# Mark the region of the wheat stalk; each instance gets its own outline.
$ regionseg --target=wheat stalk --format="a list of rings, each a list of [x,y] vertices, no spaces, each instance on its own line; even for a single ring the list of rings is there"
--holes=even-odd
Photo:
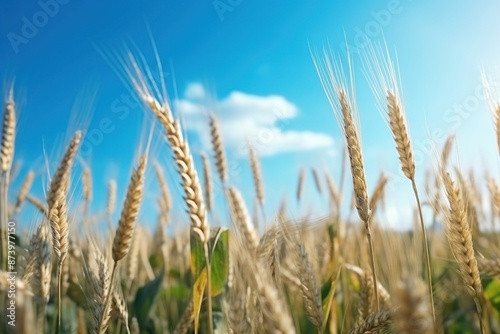
[[[402,171],[405,176],[410,180],[415,199],[417,203],[418,215],[423,238],[422,242],[425,255],[425,263],[429,293],[429,298],[434,322],[436,317],[432,289],[432,267],[429,246],[427,238],[427,234],[422,212],[421,204],[415,179],[415,172],[416,168],[414,155],[411,143],[411,139],[400,94],[398,79],[395,67],[390,58],[389,53],[386,46],[385,56],[379,47],[377,51],[371,44],[366,55],[368,71],[371,76],[369,79],[371,87],[378,99],[379,107],[382,114],[385,114],[384,109],[388,112],[384,116],[390,128],[395,142]],[[386,108],[381,107],[385,103]]]
[[[103,308],[104,311],[99,321],[99,328],[104,328],[107,321],[106,317],[108,317],[110,296],[111,296],[118,262],[126,256],[129,251],[135,227],[143,196],[144,176],[146,168],[147,156],[145,155],[139,159],[138,167],[133,171],[127,191],[125,200],[112,246],[112,258],[114,262],[113,268],[111,274],[111,278]]]
[[[174,154],[179,174],[180,174],[185,195],[184,199],[187,205],[189,215],[191,222],[191,231],[198,240],[203,243],[206,263],[208,268],[210,268],[209,250],[208,245],[210,234],[210,230],[207,219],[207,213],[198,176],[189,147],[188,142],[184,140],[180,123],[173,116],[170,107],[167,102],[160,104],[152,94],[149,88],[145,77],[141,72],[137,63],[132,57],[131,60],[132,66],[135,75],[131,75],[131,79],[138,94],[142,100],[154,114],[165,130],[167,139]],[[212,304],[210,291],[211,283],[211,270],[207,270],[207,283],[206,287],[208,316],[209,324],[209,333],[213,333]],[[225,174],[221,173],[221,180]]]

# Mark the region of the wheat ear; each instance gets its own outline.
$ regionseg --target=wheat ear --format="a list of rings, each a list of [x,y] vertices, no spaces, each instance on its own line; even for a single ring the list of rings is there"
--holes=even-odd
[[[441,157],[441,164],[444,166],[446,166],[450,155],[453,144],[455,137],[454,135],[450,135],[446,140],[442,150]]]
[[[495,106],[493,111],[495,123],[496,137],[497,143],[497,147],[500,153],[500,103],[497,103]]]
[[[180,174],[185,195],[184,198],[188,208],[188,212],[191,222],[191,231],[198,240],[203,243],[207,267],[210,268],[209,253],[208,244],[210,236],[210,230],[207,219],[207,212],[203,198],[203,194],[188,143],[183,137],[181,125],[173,116],[170,107],[167,102],[160,104],[152,94],[148,86],[147,80],[141,72],[136,61],[132,57],[131,61],[134,73],[131,78],[137,92],[142,100],[153,113],[161,124],[166,132],[166,137],[174,154],[179,174]],[[209,333],[213,333],[213,324],[211,304],[210,289],[211,270],[207,270],[207,302],[209,326]]]
[[[347,333],[351,334],[355,334],[376,333],[384,327],[388,325],[392,322],[393,313],[392,309],[387,311],[383,311],[370,314],[364,321],[358,323]]]
[[[213,207],[213,186],[211,176],[210,162],[207,156],[203,151],[200,155],[201,156],[203,168],[205,197],[206,206],[208,211],[212,211]]]
[[[188,211],[191,222],[191,228],[194,234],[201,242],[206,243],[209,238],[209,225],[208,225],[205,205],[203,200],[202,191],[189,147],[188,143],[184,140],[181,127],[179,122],[173,118],[170,108],[167,104],[162,106],[152,97],[148,95],[141,96],[145,102],[158,119],[166,131],[166,135],[174,154],[179,173],[181,177]]]
[[[374,292],[372,274],[368,271],[364,271],[364,275],[360,277],[359,303],[358,310],[359,317],[359,321],[362,321],[375,311],[373,309],[374,301]]]
[[[260,164],[255,149],[251,148],[249,150],[249,156],[251,169],[255,188],[256,197],[258,201],[261,208],[263,209],[264,203],[264,186],[262,178],[262,174]]]
[[[20,209],[22,204],[26,198],[26,196],[31,188],[34,178],[34,173],[31,169],[27,174],[22,184],[19,192],[16,199],[15,210],[18,213]]]
[[[105,302],[108,298],[107,295],[110,291],[111,281],[106,257],[99,250],[96,245],[92,245],[90,250],[91,260],[84,268],[84,270],[90,292],[90,304],[92,308],[90,323],[91,333],[104,334],[107,329],[110,316],[110,308],[105,308]]]
[[[248,212],[247,208],[243,199],[240,192],[235,188],[228,188],[228,198],[231,209],[233,216],[233,220],[238,229],[243,236],[244,243],[248,248],[251,254],[255,254],[259,245],[259,240],[258,235],[255,229]]]
[[[161,193],[161,200],[163,204],[162,206],[165,211],[163,214],[166,215],[170,212],[172,204],[172,202],[169,188],[167,183],[162,169],[160,165],[157,161],[154,161],[155,174],[159,184]]]
[[[210,122],[209,120],[211,138],[215,159],[217,170],[222,184],[225,184],[227,180],[227,165],[226,158],[222,141],[222,137],[220,133],[220,129],[215,115],[211,114],[210,117]]]
[[[176,334],[183,334],[187,333],[193,322],[194,318],[194,311],[192,298],[190,298],[190,300],[182,316],[173,333]]]
[[[364,223],[365,228],[369,245],[369,249],[371,262],[371,271],[372,271],[377,311],[379,310],[379,300],[377,284],[375,263],[372,236],[370,226],[371,211],[369,207],[369,202],[367,192],[367,188],[361,146],[356,125],[353,118],[353,110],[346,94],[341,88],[338,92],[338,96],[342,118],[347,147],[349,155],[352,176],[356,207],[359,217]]]
[[[469,293],[475,301],[482,332],[482,322],[480,298],[482,290],[478,266],[474,251],[470,226],[468,222],[467,215],[462,199],[462,195],[459,187],[454,183],[449,174],[443,169],[441,174],[449,205],[449,209],[446,215],[446,220],[445,229],[447,238],[451,249],[457,263],[460,273]]]
[[[316,189],[319,195],[323,194],[322,193],[322,188],[318,173],[317,174],[317,170],[314,168],[312,168],[311,171],[313,178],[315,186]]]
[[[303,168],[301,168],[299,172],[296,195],[297,202],[300,203],[302,196],[303,188],[304,186],[305,172]]]
[[[81,131],[77,131],[72,138],[54,175],[51,181],[47,195],[48,210],[47,211],[50,222],[52,237],[52,243],[54,251],[58,258],[58,326],[60,329],[61,321],[62,287],[62,272],[65,259],[68,251],[69,239],[69,228],[67,210],[67,195],[72,167],[81,141],[82,135]]]
[[[477,259],[479,271],[483,274],[490,277],[495,277],[500,278],[500,260],[499,258],[493,259],[487,259],[479,257]]]
[[[83,188],[84,210],[84,214],[87,215],[92,197],[92,176],[90,168],[86,165],[85,164],[83,171],[82,182],[83,180]]]
[[[12,163],[14,151],[15,132],[16,122],[16,110],[11,89],[11,91],[5,105],[4,111],[3,126],[0,149],[0,167],[2,173],[7,173],[10,169]]]
[[[340,205],[341,199],[339,191],[332,178],[329,173],[325,173],[326,182],[327,186],[330,196],[331,203],[336,207],[337,213],[340,208]]]
[[[48,223],[44,221],[38,228],[35,236],[36,240],[34,249],[31,250],[36,253],[34,267],[35,265],[34,276],[34,280],[32,285],[35,292],[35,299],[39,308],[37,321],[40,327],[38,328],[43,328],[44,324],[46,306],[49,300],[51,280],[51,271],[52,267],[51,258],[51,244]]]
[[[388,181],[388,177],[383,173],[382,172],[379,178],[371,196],[370,197],[370,205],[369,203],[370,208],[374,213],[375,211],[378,203],[382,201],[384,197],[385,188]]]
[[[297,268],[299,272],[300,286],[301,289],[307,316],[318,330],[322,329],[323,319],[323,314],[320,291],[318,289],[313,269],[307,253],[304,246],[301,244],[297,244],[297,253],[298,257],[297,262]]]
[[[415,161],[413,155],[409,133],[407,127],[404,113],[398,96],[396,92],[387,91],[387,105],[388,109],[389,123],[395,142],[403,172],[407,178],[411,181],[412,187],[417,204],[420,224],[423,237],[422,243],[423,243],[425,255],[425,265],[427,274],[428,292],[433,319],[436,319],[434,302],[433,298],[432,281],[432,267],[429,246],[427,236],[426,228],[424,223],[421,205],[415,179]]]
[[[63,280],[62,273],[64,262],[68,252],[69,238],[69,232],[66,197],[63,193],[55,202],[49,212],[49,216],[52,235],[52,243],[54,251],[58,258],[58,327],[62,326],[61,325],[62,288]]]
[[[109,309],[109,302],[113,287],[118,262],[126,256],[129,251],[136,223],[142,200],[143,194],[144,178],[147,160],[147,156],[144,155],[140,158],[138,166],[133,172],[131,178],[127,191],[123,207],[113,242],[112,249],[112,257],[114,262],[110,282],[103,309],[104,311],[99,323],[99,328],[102,328]]]
[[[116,181],[111,179],[108,183],[107,204],[106,212],[109,220],[111,219],[111,217],[115,210],[116,204],[116,192],[117,188]]]
[[[13,96],[13,90],[11,88],[5,104],[3,122],[3,128],[0,147],[0,230],[1,238],[0,249],[0,268],[7,269],[6,265],[7,255],[7,240],[8,208],[8,193],[10,169],[12,164],[14,149],[15,136],[16,118],[16,111]]]
[[[65,195],[68,190],[67,186],[69,182],[70,172],[79,147],[81,141],[82,135],[81,131],[77,131],[72,138],[68,146],[67,147],[62,159],[58,166],[54,175],[51,181],[47,195],[47,201],[48,207],[49,213],[55,203],[60,197]]]
[[[115,263],[119,261],[127,254],[129,249],[142,200],[144,180],[147,158],[146,156],[142,156],[139,161],[138,167],[133,171],[127,192],[125,200],[114,239],[112,250],[112,257]]]

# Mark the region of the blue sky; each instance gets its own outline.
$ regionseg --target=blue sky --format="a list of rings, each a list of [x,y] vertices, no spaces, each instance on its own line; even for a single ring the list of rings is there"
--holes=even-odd
[[[320,51],[329,42],[332,51],[345,60],[346,40],[354,61],[358,99],[369,188],[373,189],[381,168],[390,174],[387,224],[394,227],[408,226],[413,203],[409,186],[402,178],[391,135],[375,105],[375,99],[363,75],[360,55],[367,39],[386,40],[392,55],[398,58],[405,104],[417,158],[417,169],[420,179],[434,156],[433,145],[440,148],[447,134],[457,131],[457,144],[453,159],[465,169],[474,166],[480,177],[486,165],[498,175],[497,155],[490,113],[482,92],[481,71],[495,73],[500,55],[500,24],[496,17],[500,4],[494,1],[471,2],[390,0],[384,1],[273,1],[250,0],[114,2],[64,0],[24,1],[5,0],[0,3],[0,74],[6,83],[14,77],[19,116],[16,160],[23,162],[20,174],[13,184],[14,195],[26,171],[32,167],[39,174],[32,192],[41,197],[48,178],[44,155],[51,161],[58,161],[67,140],[76,129],[83,128],[88,133],[74,174],[78,181],[83,161],[91,165],[94,179],[94,212],[103,209],[107,181],[112,177],[118,180],[119,208],[134,159],[148,135],[144,130],[151,119],[139,103],[124,76],[125,70],[118,62],[128,51],[144,57],[157,78],[153,41],[161,58],[171,101],[183,123],[197,162],[200,150],[209,152],[207,110],[213,110],[219,118],[233,172],[230,176],[231,183],[241,188],[251,208],[253,189],[247,161],[240,148],[249,140],[260,153],[266,189],[266,209],[272,213],[286,193],[293,216],[311,210],[318,216],[324,215],[326,200],[315,193],[310,173],[306,182],[306,203],[297,210],[294,198],[298,172],[301,167],[329,171],[338,184],[343,138],[321,86],[312,61],[309,47]],[[178,177],[160,136],[155,136],[152,153],[164,166],[172,191],[177,199],[176,216],[185,220]],[[158,192],[151,167],[147,177],[148,190],[141,217],[153,224],[155,196]],[[73,183],[75,202],[80,196],[78,182]],[[349,186],[345,193],[346,203],[350,195]],[[218,214],[226,215],[222,206]]]

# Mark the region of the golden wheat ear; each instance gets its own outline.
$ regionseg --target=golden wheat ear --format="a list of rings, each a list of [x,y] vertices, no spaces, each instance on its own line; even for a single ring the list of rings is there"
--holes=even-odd
[[[298,203],[300,203],[302,196],[304,185],[305,176],[305,172],[303,168],[301,168],[299,172],[297,187],[296,194],[296,198]]]
[[[459,271],[467,291],[472,297],[476,305],[476,308],[482,333],[483,326],[481,301],[482,297],[482,289],[479,270],[472,239],[472,234],[465,205],[463,201],[462,191],[459,186],[452,179],[449,173],[442,167],[441,173],[442,181],[448,202],[449,207],[446,216],[445,230],[449,245],[458,266]]]
[[[3,173],[7,173],[11,168],[14,152],[15,131],[16,123],[16,110],[12,92],[12,89],[5,104],[3,122],[3,128],[0,147],[0,168]]]
[[[264,185],[262,177],[262,173],[258,157],[255,149],[251,148],[249,150],[249,156],[251,169],[255,188],[255,194],[260,206],[263,207],[264,203]]]
[[[114,239],[112,249],[112,256],[114,261],[117,262],[123,258],[128,253],[141,203],[143,195],[143,189],[147,158],[146,156],[142,156],[139,161],[138,167],[133,171],[123,207]]]
[[[211,173],[210,162],[207,155],[203,152],[200,154],[202,161],[203,169],[205,197],[206,206],[208,211],[212,211],[213,207],[213,185],[211,177]]]
[[[31,188],[34,178],[35,174],[31,169],[27,174],[22,184],[16,199],[15,210],[18,213],[21,208],[21,206],[29,192]]]
[[[217,170],[222,184],[225,184],[227,180],[227,164],[226,157],[222,140],[222,137],[218,121],[215,115],[211,114],[209,122],[211,138]]]
[[[241,194],[236,188],[232,187],[228,189],[228,199],[231,210],[233,217],[233,221],[241,235],[242,235],[245,246],[247,247],[251,254],[256,254],[259,243],[259,239],[258,234],[252,222],[245,203]]]

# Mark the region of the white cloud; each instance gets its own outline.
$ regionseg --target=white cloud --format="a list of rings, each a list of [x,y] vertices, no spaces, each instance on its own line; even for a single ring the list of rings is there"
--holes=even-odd
[[[185,94],[186,98],[190,99],[199,100],[204,98],[205,96],[205,91],[203,86],[199,83],[190,83],[186,89]]]
[[[192,83],[187,88],[182,99],[174,101],[176,110],[181,116],[185,126],[189,129],[198,133],[204,146],[208,149],[210,145],[208,126],[208,115],[213,109],[216,113],[226,147],[235,151],[240,155],[247,155],[247,143],[251,144],[261,155],[275,155],[281,153],[314,150],[319,149],[332,150],[334,141],[330,135],[316,132],[291,129],[290,123],[299,113],[295,105],[282,96],[277,95],[259,96],[236,91],[231,92],[227,97],[207,103],[207,95],[202,85],[198,83]]]

